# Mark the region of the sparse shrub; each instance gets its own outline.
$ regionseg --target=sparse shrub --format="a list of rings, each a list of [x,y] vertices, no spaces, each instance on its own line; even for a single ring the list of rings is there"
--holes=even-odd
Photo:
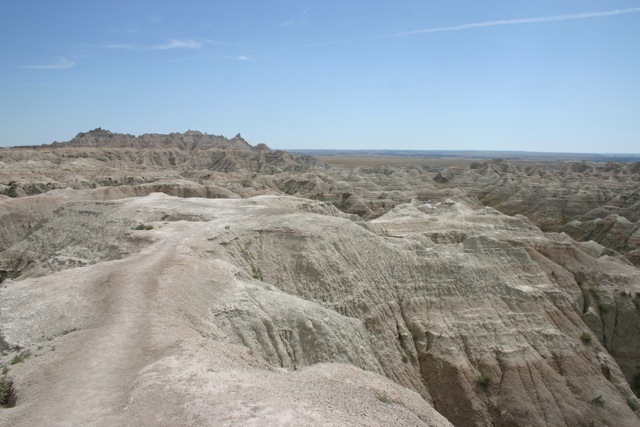
[[[627,403],[631,410],[632,409],[634,411],[638,411],[639,408],[640,410],[640,405],[638,401],[635,397],[630,397],[627,399]]]
[[[608,365],[604,365],[603,367],[602,365],[602,370],[603,374],[607,380],[611,380],[611,369]]]
[[[228,225],[227,225],[223,228],[226,230],[230,230],[231,227]]]
[[[16,354],[10,361],[9,363],[10,365],[14,365],[22,362],[32,354],[27,350],[25,350],[20,353]]]
[[[7,407],[11,406],[11,402],[13,394],[13,384],[11,380],[4,373],[0,378],[0,407]]]
[[[262,282],[263,278],[262,273],[260,269],[252,265],[252,276],[254,279],[261,280]]]
[[[254,257],[253,256],[250,251],[252,243],[253,243],[251,239],[247,239],[244,243],[242,247],[240,248],[240,252],[247,261],[251,261],[249,260]]]
[[[589,333],[587,332],[583,332],[580,337],[583,342],[583,343],[587,344],[591,343],[592,339],[592,335]]]
[[[606,314],[607,313],[610,311],[610,307],[608,304],[600,303],[599,306],[600,311],[602,314]]]
[[[633,391],[636,395],[640,395],[640,372],[637,372],[634,376],[632,381],[631,384],[630,384]]]
[[[393,401],[388,397],[386,393],[381,393],[376,396],[378,400],[384,403],[389,404],[393,403]]]
[[[597,395],[592,401],[596,406],[600,406],[600,407],[604,406],[605,402],[605,401],[602,395]]]
[[[402,362],[405,363],[405,364],[409,362],[409,357],[408,359],[407,355],[403,355],[402,358]]]
[[[144,224],[140,224],[133,228],[133,230],[152,230],[154,227],[152,225]]]
[[[490,375],[486,373],[482,373],[476,377],[476,381],[480,386],[485,387],[485,388],[489,386],[492,380]]]
[[[239,251],[243,258],[250,264],[251,270],[251,275],[254,279],[263,281],[263,275],[261,269],[255,266],[253,262],[254,258],[250,250],[252,243],[252,239],[247,239],[244,243],[243,247],[240,247]]]

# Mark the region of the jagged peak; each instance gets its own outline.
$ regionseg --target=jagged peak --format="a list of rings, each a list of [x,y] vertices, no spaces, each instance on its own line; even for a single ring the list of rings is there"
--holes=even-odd
[[[268,151],[268,152],[272,151],[270,147],[263,143],[258,143],[254,148],[255,150],[262,151]]]
[[[164,134],[147,133],[138,136],[127,134],[115,133],[99,127],[87,132],[80,132],[71,140],[64,142],[55,142],[50,146],[55,147],[109,147],[132,148],[172,148],[186,150],[219,149],[224,150],[250,150],[255,148],[239,134],[230,139],[220,135],[213,135],[190,129],[183,133],[175,132]],[[259,149],[264,151],[269,150],[263,143]]]
[[[81,138],[87,135],[94,136],[109,135],[113,135],[113,132],[112,132],[108,130],[100,128],[102,127],[98,127],[94,129],[87,132],[80,132],[73,138]]]

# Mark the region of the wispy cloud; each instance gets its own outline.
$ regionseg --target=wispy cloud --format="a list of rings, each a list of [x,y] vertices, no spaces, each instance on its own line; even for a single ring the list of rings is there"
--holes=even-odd
[[[281,23],[278,25],[281,27],[286,27],[296,25],[301,25],[306,24],[309,20],[307,13],[311,10],[311,6],[310,6],[300,13],[296,19],[289,20]]]
[[[151,47],[151,49],[157,50],[178,49],[198,49],[202,47],[202,43],[192,40],[178,40],[174,39],[169,41],[170,42],[164,44]]]
[[[223,60],[227,60],[246,61],[255,61],[257,60],[253,58],[245,55],[212,55],[208,57],[212,59]]]
[[[203,40],[204,43],[212,45],[229,46],[239,46],[236,44],[232,43],[221,40],[211,39],[207,39]]]
[[[187,39],[182,40],[173,39],[165,43],[157,45],[145,46],[126,44],[110,43],[101,45],[101,47],[111,49],[138,50],[159,50],[182,49],[199,49],[202,47],[202,43],[197,41]]]
[[[640,13],[640,7],[621,9],[597,12],[588,12],[572,14],[556,15],[550,16],[512,19],[487,21],[449,26],[420,29],[390,34],[378,35],[324,42],[288,47],[291,48],[299,48],[331,45],[370,40],[411,36],[421,34],[445,32],[470,30],[471,29],[501,26],[512,25],[546,23],[575,20],[598,18],[636,13]]]
[[[196,61],[213,60],[224,60],[247,61],[255,61],[255,59],[248,57],[244,55],[238,55],[234,56],[214,54],[204,55],[169,59],[161,61],[156,61],[148,63],[140,64],[133,65],[124,67],[117,71],[124,71],[155,66],[167,64],[186,62]]]
[[[214,58],[210,55],[203,55],[205,56],[186,57],[169,59],[161,61],[157,61],[146,63],[133,65],[124,67],[117,71],[124,71],[149,67],[160,65],[168,64],[185,62],[203,60]]]
[[[49,70],[58,69],[67,69],[71,68],[75,66],[76,62],[63,57],[61,57],[57,62],[44,64],[31,65],[27,65],[21,66],[21,68],[38,69],[51,69]]]

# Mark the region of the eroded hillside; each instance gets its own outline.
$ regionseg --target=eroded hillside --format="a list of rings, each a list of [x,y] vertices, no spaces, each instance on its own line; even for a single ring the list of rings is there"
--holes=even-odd
[[[11,425],[232,425],[451,425],[462,426],[567,425],[638,425],[637,397],[640,385],[640,270],[621,254],[594,241],[575,241],[562,227],[578,227],[582,210],[595,209],[589,200],[569,201],[591,184],[567,172],[548,181],[565,183],[563,192],[544,187],[539,166],[537,175],[493,161],[461,170],[418,168],[342,169],[266,148],[197,147],[185,136],[182,147],[159,152],[158,148],[104,147],[92,140],[93,147],[50,147],[1,151],[0,175],[6,183],[0,205],[0,329],[13,407],[0,410],[0,423]],[[617,215],[633,220],[634,165],[621,165],[599,189],[602,210],[614,205],[614,193],[626,195]],[[568,223],[540,224],[543,214],[561,206],[572,216]],[[511,206],[529,209],[535,194],[550,199],[553,192],[558,199],[512,216],[501,213]],[[220,153],[238,160],[230,170],[218,170],[207,160]],[[118,136],[116,145],[131,144]]]

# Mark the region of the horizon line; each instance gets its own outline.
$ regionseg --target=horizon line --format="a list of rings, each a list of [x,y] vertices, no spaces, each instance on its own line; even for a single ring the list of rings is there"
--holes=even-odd
[[[594,152],[560,151],[539,151],[525,150],[503,149],[488,149],[484,150],[480,149],[422,149],[382,148],[369,149],[363,148],[342,148],[338,149],[322,148],[277,148],[277,150],[287,151],[312,152],[310,151],[341,152],[397,152],[434,153],[439,152],[443,153],[452,152],[491,153],[518,153],[541,154],[555,154],[559,155],[563,154],[580,155],[615,156],[631,156],[640,158],[640,152]]]

